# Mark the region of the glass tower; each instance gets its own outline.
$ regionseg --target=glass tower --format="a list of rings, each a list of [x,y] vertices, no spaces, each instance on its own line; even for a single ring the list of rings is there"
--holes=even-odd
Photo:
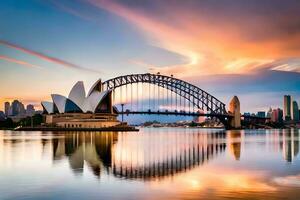
[[[289,95],[285,95],[284,98],[284,120],[287,121],[291,120],[291,96]]]

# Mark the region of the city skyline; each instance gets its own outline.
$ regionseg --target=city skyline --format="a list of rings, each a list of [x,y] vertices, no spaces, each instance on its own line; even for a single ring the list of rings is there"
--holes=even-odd
[[[299,52],[300,31],[297,25],[300,13],[300,3],[294,0],[284,1],[264,1],[248,1],[242,3],[232,0],[218,3],[214,1],[198,2],[189,1],[185,3],[174,1],[168,4],[160,1],[146,1],[142,3],[131,1],[72,1],[48,1],[33,0],[24,2],[16,1],[3,2],[3,11],[0,15],[3,31],[0,36],[0,68],[2,72],[0,76],[2,83],[0,87],[0,110],[4,110],[4,102],[18,99],[27,104],[40,105],[41,100],[49,100],[49,93],[67,94],[68,89],[79,80],[85,81],[87,89],[100,77],[104,79],[132,73],[156,72],[177,77],[192,83],[213,94],[227,105],[232,96],[236,95],[241,99],[241,112],[255,112],[272,108],[283,107],[282,96],[289,93],[300,104],[300,67]]]

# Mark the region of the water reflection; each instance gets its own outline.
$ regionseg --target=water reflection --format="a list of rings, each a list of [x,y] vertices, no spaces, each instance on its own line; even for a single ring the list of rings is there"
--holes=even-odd
[[[233,155],[236,160],[239,160],[240,159],[241,151],[241,133],[242,135],[241,131],[228,131],[228,136],[230,151],[232,155]]]
[[[260,130],[226,131],[202,129],[164,128],[146,128],[137,133],[107,132],[100,133],[66,132],[55,133],[51,132],[22,132],[0,131],[0,199],[23,199],[25,194],[30,199],[42,199],[46,193],[49,199],[60,199],[64,195],[70,199],[89,199],[230,199],[234,198],[247,199],[296,199],[300,194],[299,130]]]
[[[70,166],[75,173],[83,173],[84,161],[96,176],[100,176],[101,170],[105,170],[109,173],[122,178],[131,178],[147,180],[153,178],[158,178],[179,173],[203,164],[207,162],[225,151],[226,145],[226,134],[224,131],[211,133],[202,133],[196,132],[192,133],[170,132],[159,132],[154,135],[149,132],[144,134],[134,133],[67,133],[63,138],[55,138],[52,140],[53,150],[53,159],[56,160],[62,159],[67,156]]]
[[[281,148],[283,152],[283,156],[286,161],[288,162],[292,162],[299,152],[299,132],[293,129],[293,130],[282,132],[280,133],[280,137],[282,137]]]
[[[112,150],[113,144],[117,143],[118,137],[118,133],[112,133],[114,132],[106,133],[88,133],[77,132],[73,133],[59,133],[65,136],[61,138],[56,138],[52,139],[53,151],[53,159],[56,160],[64,159],[66,155],[67,159],[68,158],[71,169],[76,173],[82,173],[84,166],[84,162],[86,162],[96,176],[100,176],[101,169],[105,169],[110,170],[112,163]]]
[[[299,152],[299,132],[294,130],[277,130],[270,134],[264,131],[255,133],[240,131],[205,131],[201,130],[187,131],[165,130],[145,129],[143,133],[118,133],[114,132],[96,133],[84,133],[80,132],[68,133],[58,133],[64,137],[53,138],[51,141],[54,161],[67,158],[71,169],[77,174],[83,173],[85,163],[95,176],[100,177],[102,170],[117,177],[124,178],[149,180],[155,178],[160,178],[180,173],[205,164],[211,160],[223,154],[228,146],[228,152],[237,161],[241,159],[242,145],[248,145],[244,138],[260,137],[264,140],[257,140],[258,146],[262,145],[275,150],[279,146],[279,151],[282,152],[283,157],[286,162],[292,162]],[[257,147],[248,147],[250,149]]]

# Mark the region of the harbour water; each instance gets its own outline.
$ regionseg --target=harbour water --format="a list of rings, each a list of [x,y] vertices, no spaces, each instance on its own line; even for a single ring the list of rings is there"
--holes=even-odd
[[[300,199],[300,169],[299,148],[300,130],[252,130],[230,131],[207,129],[177,128],[141,128],[139,132],[26,132],[0,131],[0,200],[37,199],[133,199],[265,199]]]

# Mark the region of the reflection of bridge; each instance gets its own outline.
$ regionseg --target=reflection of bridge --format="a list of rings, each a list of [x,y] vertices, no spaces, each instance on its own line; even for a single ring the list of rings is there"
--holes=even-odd
[[[204,164],[215,157],[224,152],[226,147],[225,132],[205,133],[200,134],[199,132],[185,134],[183,133],[173,133],[157,132],[150,137],[150,138],[143,136],[136,135],[120,136],[119,141],[114,148],[116,153],[114,154],[112,166],[114,175],[125,178],[134,179],[140,179],[147,180],[155,178],[160,178],[174,175]],[[137,137],[136,145],[130,141],[135,137]],[[121,150],[125,148],[125,152]]]
[[[196,86],[182,80],[176,78],[163,75],[146,73],[147,74],[135,74],[117,77],[106,81],[101,84],[104,90],[113,90],[113,100],[115,105],[122,105],[120,114],[146,114],[167,115],[190,116],[205,116],[218,118],[226,127],[230,128],[228,122],[233,116],[227,113],[225,104],[210,94]]]
[[[282,153],[282,155],[287,162],[292,162],[299,153],[299,132],[294,130],[276,130],[269,133],[265,131],[258,132],[222,131],[191,129],[163,129],[143,129],[143,133],[130,133],[104,132],[100,133],[92,132],[82,133],[84,132],[63,133],[62,137],[57,137],[52,140],[52,148],[54,161],[67,158],[70,168],[76,173],[83,173],[83,169],[86,167],[92,171],[95,176],[100,177],[102,172],[107,172],[117,177],[130,179],[149,180],[167,177],[175,175],[205,164],[223,154],[226,150],[238,161],[241,157],[241,149],[246,148],[253,148],[251,142],[246,141],[253,141],[252,137],[256,138],[257,136],[265,138],[259,145]]]
[[[147,180],[154,178],[160,178],[174,175],[181,172],[191,169],[197,166],[202,165],[225,151],[226,145],[226,133],[222,132],[208,133],[190,132],[186,134],[182,132],[167,132],[155,132],[155,134],[145,132],[144,134],[134,133],[75,133],[65,134],[65,138],[61,138],[53,139],[53,156],[54,160],[59,160],[67,156],[71,167],[75,173],[82,173],[86,163],[96,176],[100,176],[100,172],[104,170],[111,173],[117,177]]]

